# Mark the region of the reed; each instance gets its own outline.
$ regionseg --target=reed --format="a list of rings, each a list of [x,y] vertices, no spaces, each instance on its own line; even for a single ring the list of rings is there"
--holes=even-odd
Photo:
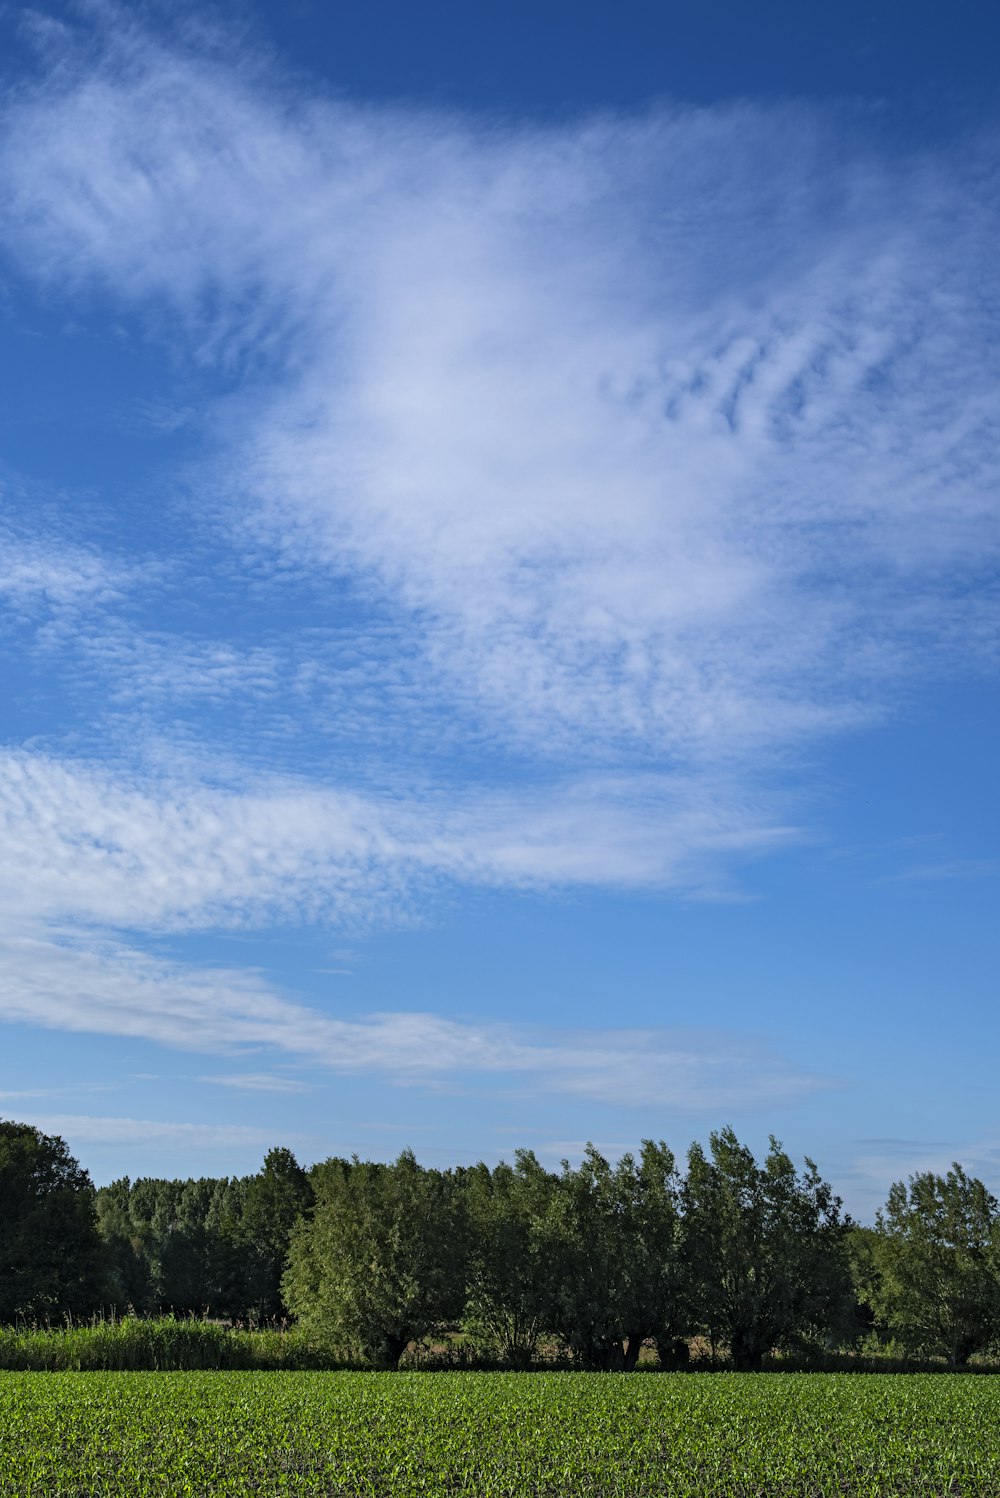
[[[10,1371],[133,1371],[256,1370],[279,1369],[306,1371],[345,1366],[336,1349],[321,1344],[298,1328],[273,1327],[243,1328],[192,1318],[125,1316],[118,1318],[95,1319],[85,1324],[68,1323],[56,1326],[23,1326],[0,1328],[0,1369]]]

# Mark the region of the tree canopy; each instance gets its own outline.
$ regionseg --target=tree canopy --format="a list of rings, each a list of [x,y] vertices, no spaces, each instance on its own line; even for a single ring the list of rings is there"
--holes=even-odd
[[[457,1175],[420,1167],[411,1151],[404,1151],[392,1165],[333,1160],[314,1176],[316,1203],[311,1218],[301,1219],[292,1231],[288,1266],[282,1285],[287,1304],[303,1321],[378,1366],[393,1367],[410,1341],[458,1320],[465,1306],[468,1253],[467,1209]]]
[[[97,1229],[94,1191],[88,1173],[81,1168],[60,1136],[48,1136],[29,1124],[0,1120],[0,1321],[22,1318],[42,1321],[70,1314],[88,1314],[100,1306],[105,1288],[102,1244]]]
[[[390,1164],[335,1157],[304,1169],[288,1149],[273,1148],[255,1175],[197,1179],[123,1178],[96,1190],[64,1142],[26,1124],[0,1121],[0,1321],[53,1321],[102,1309],[203,1316],[236,1322],[297,1318],[318,1343],[362,1363],[394,1367],[409,1343],[442,1338],[505,1366],[524,1367],[554,1356],[578,1367],[628,1370],[656,1347],[661,1368],[683,1366],[698,1338],[738,1369],[758,1369],[775,1352],[815,1362],[834,1348],[941,1360],[961,1368],[978,1353],[1000,1354],[1000,1205],[984,1183],[955,1165],[943,1176],[926,1171],[894,1184],[873,1228],[854,1225],[811,1159],[798,1168],[773,1136],[762,1161],[727,1127],[691,1147],[683,1170],[664,1141],[647,1140],[613,1162],[591,1144],[577,1163],[550,1170],[530,1150],[518,1150],[511,1161],[442,1170],[421,1165],[409,1150]]]
[[[808,1158],[801,1174],[773,1136],[763,1166],[729,1127],[710,1135],[710,1154],[696,1144],[690,1149],[684,1192],[684,1254],[693,1315],[712,1339],[728,1345],[736,1369],[757,1369],[770,1349],[787,1347],[835,1325],[850,1303],[851,1285],[845,1237],[850,1221],[841,1216],[841,1203]]]
[[[944,1176],[925,1171],[892,1185],[884,1211],[879,1213],[877,1231],[868,1238],[874,1274],[868,1283],[875,1315],[913,1351],[945,1355],[954,1366],[964,1365],[972,1354],[988,1346],[1000,1330],[1000,1210],[996,1199],[980,1180],[969,1176],[957,1162]]]

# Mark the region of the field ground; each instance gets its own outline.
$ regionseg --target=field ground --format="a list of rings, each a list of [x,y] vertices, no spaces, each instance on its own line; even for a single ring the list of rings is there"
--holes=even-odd
[[[104,1495],[317,1494],[386,1498],[467,1494],[486,1498],[710,1496],[714,1498],[782,1498],[786,1495],[1000,1495],[1000,1380],[984,1376],[807,1374],[575,1374],[197,1372],[0,1374],[0,1495],[7,1498],[98,1498]]]

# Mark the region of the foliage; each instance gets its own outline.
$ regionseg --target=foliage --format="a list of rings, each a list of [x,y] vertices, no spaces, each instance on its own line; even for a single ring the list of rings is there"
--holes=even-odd
[[[514,1367],[527,1367],[535,1356],[541,1335],[553,1329],[562,1267],[554,1207],[559,1178],[544,1169],[531,1151],[518,1150],[513,1167],[501,1161],[492,1171],[484,1164],[468,1172],[464,1184],[470,1223],[469,1283],[466,1321],[473,1335],[484,1333],[503,1361]]]
[[[246,1180],[240,1214],[230,1228],[231,1237],[242,1249],[245,1278],[244,1296],[248,1306],[262,1319],[281,1315],[285,1309],[281,1294],[281,1279],[287,1259],[291,1233],[296,1223],[311,1211],[314,1195],[309,1177],[288,1149],[276,1148],[267,1153],[261,1173]]]
[[[836,1498],[846,1495],[993,1495],[1000,1491],[1000,1383],[992,1379],[834,1375],[728,1375],[632,1377],[610,1374],[300,1374],[244,1373],[66,1374],[59,1377],[10,1374],[0,1381],[0,1498],[158,1498],[165,1494],[348,1494],[402,1498],[579,1498]]]
[[[840,1216],[841,1203],[808,1159],[801,1175],[773,1136],[764,1165],[760,1167],[749,1149],[740,1144],[730,1127],[710,1135],[710,1157],[696,1144],[691,1147],[683,1193],[684,1219],[684,1257],[694,1313],[710,1336],[728,1345],[735,1369],[758,1369],[769,1350],[834,1332],[842,1323],[851,1299],[845,1237],[850,1224]]]
[[[646,1140],[639,1161],[626,1153],[614,1167],[590,1144],[578,1169],[574,1170],[565,1161],[555,1208],[559,1212],[561,1273],[555,1325],[581,1366],[596,1368],[634,1368],[644,1339],[655,1335],[662,1345],[684,1327],[679,1250],[679,1183],[673,1155],[665,1144]]]
[[[330,1161],[312,1176],[317,1201],[311,1218],[301,1220],[293,1231],[283,1293],[290,1308],[309,1326],[380,1366],[394,1367],[408,1343],[459,1319],[466,1299],[468,1244],[466,1203],[455,1174],[422,1168],[407,1150],[391,1165],[354,1161]]]
[[[32,1125],[0,1120],[0,1323],[20,1317],[43,1319],[69,1312],[85,1315],[100,1304],[103,1291],[101,1246],[96,1227],[94,1195],[89,1176],[77,1163],[60,1137],[45,1135]]]
[[[129,1367],[159,1366],[163,1345],[211,1350],[213,1332],[138,1330],[166,1316],[261,1326],[291,1313],[325,1360],[395,1366],[410,1342],[414,1359],[443,1366],[528,1368],[539,1364],[630,1371],[645,1343],[655,1340],[662,1370],[686,1366],[690,1356],[757,1370],[778,1354],[801,1367],[834,1369],[841,1353],[859,1366],[931,1364],[940,1357],[961,1368],[973,1354],[1000,1345],[1000,1208],[985,1186],[956,1165],[944,1178],[927,1173],[894,1185],[875,1229],[853,1224],[810,1160],[800,1172],[774,1138],[761,1165],[728,1127],[711,1136],[710,1150],[692,1145],[683,1181],[667,1144],[645,1140],[638,1158],[627,1153],[614,1165],[590,1145],[578,1166],[549,1172],[530,1151],[517,1151],[513,1162],[456,1171],[424,1170],[407,1151],[392,1165],[332,1159],[304,1171],[287,1149],[274,1148],[253,1177],[121,1180],[96,1191],[61,1139],[50,1139],[28,1124],[0,1123],[0,1319],[50,1325],[108,1312],[130,1331],[93,1328],[93,1347],[72,1324],[58,1356],[33,1343],[30,1357],[80,1359],[79,1366],[103,1367],[98,1343],[115,1359],[122,1336],[130,1339]],[[220,1331],[219,1366],[228,1366],[237,1344]]]
[[[112,1303],[122,1310],[130,1308],[149,1314],[175,1313],[264,1320],[283,1314],[280,1287],[292,1225],[311,1206],[312,1192],[308,1177],[287,1149],[270,1150],[258,1175],[241,1178],[159,1179],[119,1180],[97,1192],[98,1221],[109,1265]]]
[[[891,1186],[885,1210],[878,1215],[878,1230],[868,1236],[869,1265],[868,1294],[876,1316],[910,1348],[918,1352],[943,1354],[956,1366],[964,1365],[972,1354],[990,1345],[1000,1330],[1000,1208],[981,1180],[968,1176],[957,1162],[943,1177],[926,1171]]]
[[[117,1305],[155,1314],[169,1311],[190,1314],[240,1315],[246,1311],[246,1297],[239,1282],[242,1259],[238,1242],[227,1227],[237,1215],[230,1199],[241,1192],[242,1181],[208,1178],[181,1180],[142,1178],[132,1183],[126,1178],[98,1191],[99,1223],[113,1267]]]
[[[139,1371],[303,1369],[332,1368],[339,1363],[333,1351],[299,1328],[230,1328],[216,1322],[168,1317],[146,1318],[127,1316],[46,1328],[0,1329],[0,1370],[35,1371]]]

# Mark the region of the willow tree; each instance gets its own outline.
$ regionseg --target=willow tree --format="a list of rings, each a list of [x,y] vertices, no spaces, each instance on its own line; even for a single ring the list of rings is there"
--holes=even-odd
[[[943,1177],[928,1171],[892,1185],[885,1209],[877,1215],[877,1230],[867,1238],[873,1273],[868,1294],[876,1317],[912,1351],[946,1357],[953,1366],[963,1366],[972,1354],[989,1346],[1000,1333],[1000,1209],[997,1201],[980,1179],[968,1176],[957,1162]]]
[[[288,1267],[281,1282],[284,1301],[302,1322],[348,1352],[381,1367],[394,1367],[410,1342],[449,1327],[460,1319],[466,1301],[467,1241],[465,1198],[455,1173],[422,1168],[411,1152],[405,1150],[393,1164],[332,1160],[311,1172],[316,1204],[310,1217],[300,1219],[291,1233]]]
[[[716,1342],[726,1345],[737,1370],[758,1369],[769,1351],[823,1339],[837,1333],[853,1302],[845,1239],[851,1223],[841,1215],[841,1203],[808,1158],[801,1173],[773,1136],[762,1166],[729,1127],[711,1135],[708,1155],[697,1143],[690,1148],[684,1191],[684,1257],[694,1320]]]

